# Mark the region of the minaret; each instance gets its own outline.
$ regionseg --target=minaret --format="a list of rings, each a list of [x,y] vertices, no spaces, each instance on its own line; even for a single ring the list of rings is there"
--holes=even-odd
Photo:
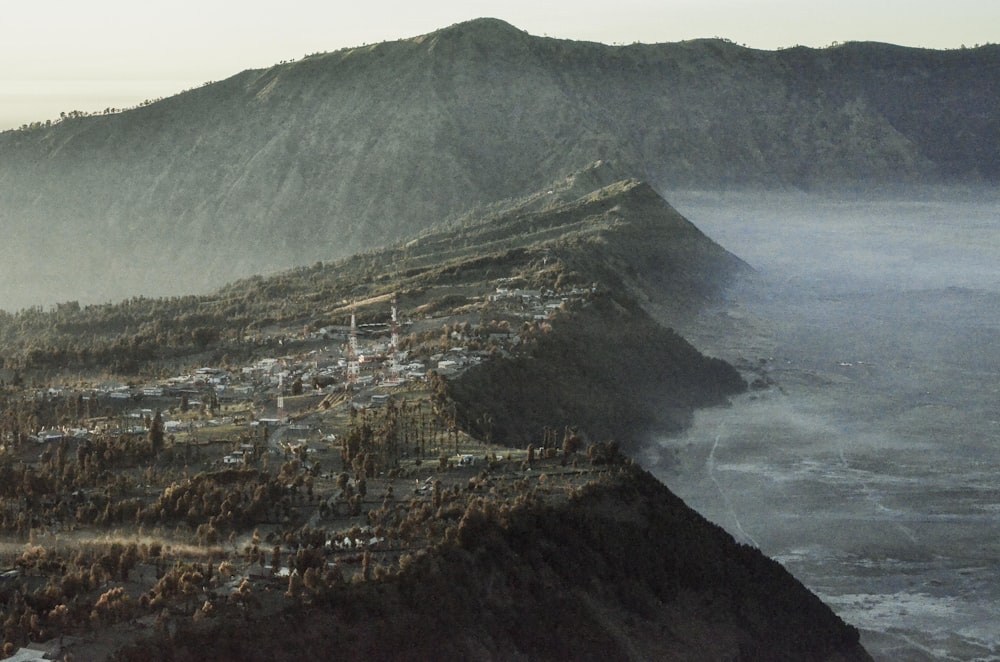
[[[352,308],[351,317],[351,325],[348,343],[347,370],[347,386],[352,387],[357,384],[360,370],[359,369],[356,318],[354,310]]]
[[[389,371],[391,379],[398,379],[401,369],[398,359],[399,346],[398,325],[396,299],[392,298],[392,311],[391,324],[390,355],[390,364]]]
[[[283,375],[279,374],[278,394],[276,401],[278,419],[283,420],[285,415],[284,410],[284,399],[283,394],[284,392]]]

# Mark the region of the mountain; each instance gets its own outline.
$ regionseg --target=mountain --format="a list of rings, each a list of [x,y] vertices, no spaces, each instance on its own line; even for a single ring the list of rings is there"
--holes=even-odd
[[[305,595],[276,613],[268,613],[259,605],[273,599],[265,591],[256,604],[236,610],[215,601],[212,619],[177,618],[173,632],[162,627],[119,651],[113,660],[172,661],[226,659],[278,661],[335,657],[347,660],[739,660],[870,662],[855,628],[847,625],[783,568],[754,549],[736,543],[728,533],[698,515],[650,475],[629,464],[596,465],[604,470],[584,484],[573,484],[554,463],[539,463],[538,470],[551,472],[545,480],[515,479],[511,472],[484,471],[468,490],[447,490],[443,504],[425,525],[447,524],[443,542],[411,555],[397,573],[377,570],[367,580],[301,591]]]
[[[647,181],[655,188],[882,186],[918,182],[992,183],[1000,176],[1000,46],[954,51],[927,51],[867,43],[766,53],[715,39],[655,45],[612,46],[531,36],[499,20],[481,19],[406,40],[332,52],[234,76],[127,112],[71,117],[55,124],[0,134],[0,223],[8,239],[0,250],[6,309],[59,299],[98,302],[130,295],[206,291],[234,278],[340,257],[406,237],[478,206],[525,195],[598,159],[615,163],[623,174]]]
[[[649,432],[681,429],[695,408],[720,403],[747,386],[730,364],[703,356],[678,334],[657,324],[642,307],[651,304],[678,320],[708,301],[717,299],[733,281],[750,275],[750,267],[706,237],[645,183],[630,179],[614,183],[541,213],[523,214],[524,205],[475,227],[493,234],[537,237],[532,252],[562,267],[555,282],[588,286],[602,295],[592,297],[589,305],[552,320],[552,332],[540,334],[526,351],[502,361],[489,361],[468,370],[450,384],[450,393],[468,427],[481,435],[490,433],[526,444],[536,440],[544,427],[560,430],[573,425],[588,440],[618,438],[632,452]],[[580,179],[589,180],[602,169],[598,166],[566,180],[570,191]]]
[[[155,299],[135,298],[116,304],[82,306],[63,304],[48,312],[35,309],[0,315],[0,353],[8,367],[48,379],[79,372],[160,373],[170,364],[231,363],[262,351],[253,337],[295,338],[308,331],[346,324],[352,308],[362,322],[384,321],[385,302],[393,297],[411,323],[407,341],[412,356],[436,354],[442,328],[471,324],[480,331],[466,341],[489,348],[489,330],[508,338],[518,350],[493,352],[493,357],[449,380],[447,392],[461,426],[483,438],[492,435],[523,446],[537,441],[545,429],[560,430],[573,425],[584,440],[620,439],[627,450],[635,450],[647,434],[683,427],[696,407],[717,404],[747,387],[738,372],[726,363],[703,356],[680,335],[654,321],[647,308],[678,320],[721,296],[727,286],[751,273],[750,267],[704,235],[644,182],[628,179],[603,183],[617,176],[614,167],[599,162],[532,195],[456,220],[451,227],[427,233],[413,240],[346,259],[238,281],[208,295]],[[542,292],[552,306],[542,307]]]
[[[600,162],[522,199],[507,201],[412,240],[337,261],[234,282],[208,295],[0,313],[3,401],[11,446],[0,452],[8,514],[5,527],[37,517],[54,517],[61,476],[74,476],[74,495],[94,494],[104,506],[64,506],[82,540],[92,531],[108,541],[106,554],[92,542],[80,550],[15,550],[17,568],[0,587],[10,643],[65,638],[78,659],[147,660],[284,660],[335,656],[350,660],[766,659],[871,662],[853,629],[778,564],[704,519],[622,453],[650,430],[679,425],[694,407],[717,403],[746,386],[731,365],[702,355],[678,335],[656,324],[644,305],[683,316],[750,273],[749,267],[706,237],[642,180],[615,180],[615,168]],[[211,443],[168,438],[160,455],[142,456],[146,440],[101,437],[43,452],[20,431],[67,421],[98,398],[84,375],[157,382],[178,365],[222,364],[235,375],[262,358],[280,359],[291,376],[331,358],[331,329],[355,314],[363,322],[383,321],[390,298],[398,302],[407,361],[434,361],[444,353],[482,360],[444,379],[437,373],[398,389],[383,406],[354,408],[370,391],[289,395],[295,434],[337,430],[298,459],[225,469],[211,454],[257,438],[256,428],[207,422]],[[252,398],[227,412],[262,412],[277,390],[252,376]],[[163,545],[155,537],[172,530],[199,543]],[[152,543],[129,542],[133,527],[148,521]],[[276,572],[287,552],[288,579],[263,569],[266,551]],[[435,432],[428,449],[416,437],[432,418]],[[456,455],[476,451],[473,463],[450,461],[453,428]],[[346,509],[351,470],[358,492]],[[145,576],[128,565],[144,558]],[[100,527],[116,527],[113,543]],[[102,572],[102,581],[74,579]],[[119,490],[112,505],[107,480]],[[21,390],[27,383],[53,386]]]

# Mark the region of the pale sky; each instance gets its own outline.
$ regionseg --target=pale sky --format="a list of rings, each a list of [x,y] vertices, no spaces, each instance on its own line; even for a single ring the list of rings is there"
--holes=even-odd
[[[445,0],[429,3],[395,0],[361,0],[346,4],[331,0],[147,0],[48,0],[41,2],[4,0],[0,17],[0,131],[34,121],[58,118],[60,111],[100,111],[107,107],[132,107],[145,99],[172,95],[208,81],[224,79],[245,69],[265,67],[312,53],[414,36],[484,15],[502,19],[535,35],[612,43],[671,42],[704,37],[724,37],[751,47],[770,50],[797,45],[821,47],[837,41],[867,40],[930,48],[956,48],[1000,41],[1000,0],[605,0],[601,2],[518,0]]]

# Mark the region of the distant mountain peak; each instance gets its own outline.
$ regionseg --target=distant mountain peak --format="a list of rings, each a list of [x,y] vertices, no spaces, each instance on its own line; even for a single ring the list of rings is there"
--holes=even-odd
[[[528,33],[502,20],[494,18],[480,18],[458,23],[422,36],[414,41],[435,45],[442,41],[446,42],[467,43],[482,47],[488,47],[500,49],[535,38]]]
[[[527,34],[526,32],[501,19],[490,17],[482,17],[457,23],[441,30],[441,32],[460,30],[475,30],[485,32],[504,32],[514,34]]]
[[[130,111],[79,117],[0,135],[0,204],[8,245],[0,247],[0,275],[9,286],[0,308],[31,304],[40,287],[33,256],[48,255],[46,281],[65,298],[97,302],[134,293],[160,295],[207,288],[238,277],[332,259],[378,247],[480,209],[527,197],[549,181],[558,184],[535,199],[539,211],[632,176],[658,189],[881,187],[907,183],[986,183],[1000,181],[998,134],[1000,52],[996,47],[943,52],[861,45],[819,50],[756,51],[717,40],[618,48],[532,36],[502,20],[482,17],[410,39],[333,52],[266,69],[251,70]],[[80,278],[95,263],[116,277]]]

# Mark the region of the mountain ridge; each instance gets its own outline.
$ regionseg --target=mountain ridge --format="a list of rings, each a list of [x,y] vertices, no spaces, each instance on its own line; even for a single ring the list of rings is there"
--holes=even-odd
[[[247,70],[223,80],[120,114],[70,118],[52,126],[0,134],[0,220],[12,238],[0,257],[17,302],[0,302],[6,309],[42,300],[34,291],[59,291],[46,299],[100,301],[138,293],[156,295],[208,290],[235,277],[273,271],[370,249],[493,201],[520,196],[599,159],[616,162],[624,174],[650,182],[654,188],[837,187],[867,188],[933,181],[991,182],[1000,177],[1000,79],[1000,47],[934,53],[871,44],[816,50],[757,51],[719,40],[623,46],[535,37],[497,20],[463,23],[414,38],[316,55],[265,69]]]
[[[156,550],[167,558],[148,591],[100,618],[93,616],[125,588],[96,584],[83,605],[77,657],[120,660],[197,659],[285,660],[337,654],[346,659],[684,659],[723,658],[870,662],[857,633],[777,563],[707,521],[624,455],[652,430],[677,429],[696,407],[720,403],[747,386],[733,366],[702,354],[643,310],[643,299],[668,299],[678,311],[699,307],[751,270],[684,219],[646,182],[618,177],[613,164],[598,163],[537,193],[388,248],[231,284],[210,295],[93,306],[71,305],[0,315],[0,353],[4,358],[3,393],[16,450],[46,463],[40,470],[0,458],[8,497],[65,474],[89,457],[84,441],[58,474],[64,452],[41,454],[26,434],[69,414],[71,402],[100,407],[85,374],[126,378],[137,397],[179,366],[223,365],[206,372],[240,374],[267,359],[284,370],[276,386],[251,369],[249,400],[229,410],[260,417],[275,402],[295,423],[296,434],[324,434],[311,457],[305,439],[272,477],[268,455],[239,470],[201,456],[256,440],[259,426],[205,424],[213,441],[203,444],[169,436],[157,457],[153,437],[125,441],[100,454],[115,480],[134,470],[142,497],[127,498],[122,486],[114,509],[101,488],[105,515],[94,526],[149,522],[197,537],[193,564],[176,558],[171,545]],[[370,387],[320,389],[320,358],[333,366],[352,323],[384,327],[390,299],[408,362],[438,366],[411,383],[379,385],[379,406]],[[365,346],[364,374],[372,383],[385,365],[375,330]],[[62,572],[57,555],[20,555],[24,573]],[[16,618],[24,633],[50,634],[57,610],[43,609],[41,618]],[[177,396],[183,412],[189,397],[152,386],[147,396],[162,405]],[[18,498],[33,517],[55,500]],[[411,437],[433,420],[434,440]],[[276,426],[274,444],[285,444],[278,419],[256,419]],[[458,375],[445,365],[477,358]],[[287,550],[289,577],[276,575]],[[136,627],[135,617],[156,619],[153,627]],[[157,473],[168,461],[183,475]],[[66,379],[81,391],[61,392]]]
[[[414,319],[413,343],[440,336],[442,325],[468,323],[503,335],[517,334],[517,351],[473,367],[448,382],[447,392],[464,427],[486,436],[480,422],[494,419],[496,431],[519,443],[530,443],[546,428],[577,427],[583,439],[624,438],[623,447],[632,452],[652,432],[684,428],[696,407],[720,403],[747,387],[741,375],[726,363],[703,356],[676,332],[654,321],[651,311],[676,323],[721,297],[730,285],[752,273],[750,267],[703,234],[644,182],[625,178],[586,192],[588,187],[616,174],[612,165],[599,164],[554,184],[539,193],[404,243],[328,264],[319,263],[266,278],[258,276],[233,283],[209,295],[162,299],[133,298],[114,305],[83,306],[71,301],[48,312],[38,309],[0,315],[0,351],[12,380],[21,372],[47,380],[78,371],[110,371],[125,374],[161,372],[164,365],[192,362],[227,363],[253,355],[261,338],[293,338],[334,325],[345,325],[350,315],[374,321],[390,297]],[[553,306],[544,309],[521,300],[541,297],[543,292]],[[531,293],[507,298],[511,289]]]
[[[706,298],[716,297],[734,279],[750,272],[749,266],[705,236],[645,183],[629,179],[613,181],[617,173],[612,165],[598,164],[552,185],[536,195],[496,205],[441,228],[429,229],[416,239],[331,262],[234,281],[209,294],[157,299],[134,297],[109,305],[66,302],[47,311],[39,306],[13,314],[0,312],[0,348],[10,363],[49,369],[86,369],[104,353],[88,343],[105,343],[120,353],[165,336],[187,337],[199,328],[212,329],[216,338],[237,340],[248,330],[259,330],[280,318],[300,329],[303,324],[320,326],[346,314],[351,303],[398,293],[404,299],[415,297],[415,306],[429,305],[440,291],[469,281],[488,294],[494,287],[493,279],[525,272],[519,278],[535,289],[600,286],[638,300],[671,305],[678,314],[701,305]],[[47,345],[62,349],[49,360],[38,348]],[[170,353],[199,352],[181,343]]]

